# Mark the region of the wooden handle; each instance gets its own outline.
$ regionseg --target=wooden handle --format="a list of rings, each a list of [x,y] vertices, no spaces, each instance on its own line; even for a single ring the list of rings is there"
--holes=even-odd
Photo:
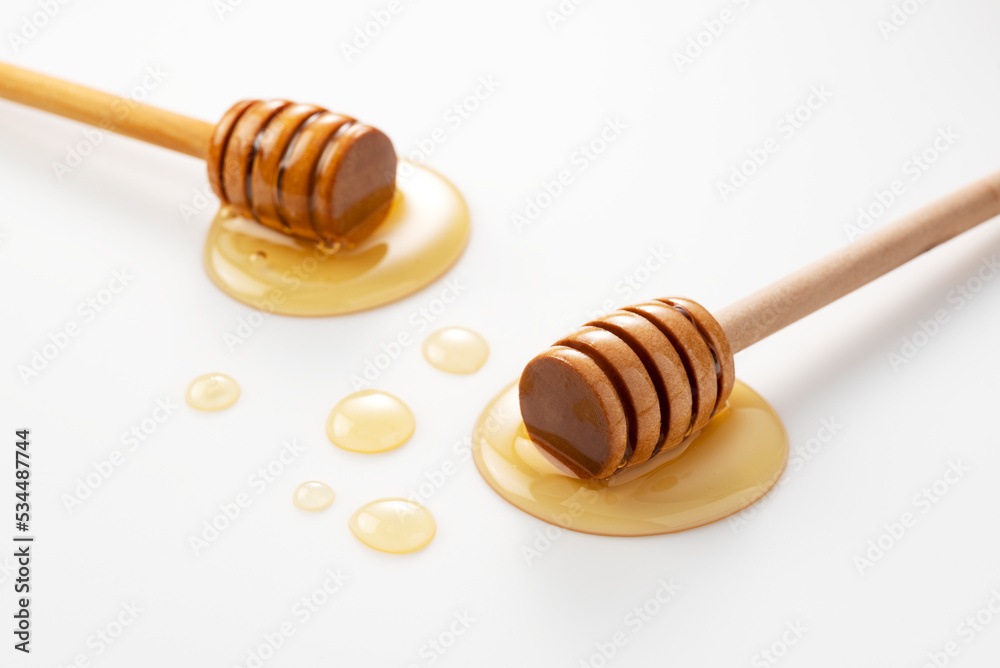
[[[62,116],[202,159],[206,158],[215,125],[127,99],[0,62],[0,97]]]
[[[719,311],[716,315],[728,338],[734,353],[744,349],[946,241],[975,226],[1000,214],[1000,172],[997,172],[896,221],[887,225]]]
[[[224,204],[274,230],[331,246],[357,241],[367,235],[386,217],[395,192],[397,160],[393,145],[384,133],[355,119],[318,107],[281,100],[237,102],[217,126],[0,62],[0,97],[206,160],[211,186]]]

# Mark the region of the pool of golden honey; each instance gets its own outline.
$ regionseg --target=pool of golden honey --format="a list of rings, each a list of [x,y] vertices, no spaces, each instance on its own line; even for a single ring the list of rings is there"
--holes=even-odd
[[[739,380],[727,404],[701,432],[670,451],[661,454],[640,465],[620,472],[606,480],[581,480],[566,474],[531,441],[520,418],[516,381],[504,390],[489,404],[478,421],[473,440],[474,460],[483,478],[501,497],[525,512],[554,525],[580,532],[618,536],[637,536],[670,533],[698,527],[730,516],[760,499],[778,482],[788,458],[788,439],[783,423],[767,401]]]
[[[457,375],[465,375],[474,373],[482,367],[489,355],[489,347],[485,339],[477,333],[469,329],[461,327],[448,327],[430,334],[422,345],[422,354],[429,363],[440,370]]]
[[[220,373],[209,373],[197,377],[189,385],[185,393],[185,399],[190,407],[203,411],[217,411],[227,408],[235,403],[241,395],[241,389],[238,383],[230,376]]]
[[[436,534],[436,523],[432,514],[420,504],[401,498],[387,498],[371,502],[358,509],[349,520],[349,526],[352,532],[361,542],[370,547],[384,552],[400,554],[416,551],[426,546]]]
[[[377,390],[370,389],[360,391],[347,396],[336,404],[327,418],[327,435],[331,442],[345,450],[362,453],[379,453],[399,447],[407,441],[415,430],[415,419],[411,410],[403,401],[391,394]]]
[[[319,481],[308,481],[299,485],[293,494],[293,503],[299,508],[303,510],[315,512],[326,508],[331,505],[335,498],[335,494],[334,490],[324,483]]]
[[[388,216],[371,235],[353,247],[333,251],[270,229],[222,207],[213,222],[206,241],[204,260],[208,276],[226,294],[261,311],[298,316],[333,316],[374,308],[410,295],[435,281],[456,262],[466,247],[470,226],[468,209],[460,193],[446,179],[424,166],[400,161],[398,187]]]

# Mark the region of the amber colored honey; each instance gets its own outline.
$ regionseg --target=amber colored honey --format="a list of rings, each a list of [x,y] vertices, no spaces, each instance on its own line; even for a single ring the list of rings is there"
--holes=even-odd
[[[463,197],[447,180],[424,166],[402,162],[400,168],[408,167],[406,178],[401,179],[387,218],[367,238],[351,248],[330,249],[272,230],[223,206],[209,229],[203,259],[209,277],[224,293],[263,312],[297,316],[333,316],[374,308],[397,300],[424,288],[445,273],[460,258],[469,237],[469,213]]]
[[[508,386],[484,410],[473,435],[473,457],[483,478],[501,497],[525,512],[556,526],[581,532],[618,536],[635,536],[670,533],[698,527],[736,513],[762,497],[774,486],[784,469],[788,455],[788,439],[783,424],[773,409],[752,389],[738,381],[728,403],[702,431],[675,448],[604,480],[581,480],[567,474],[531,441],[520,418],[517,383]]]

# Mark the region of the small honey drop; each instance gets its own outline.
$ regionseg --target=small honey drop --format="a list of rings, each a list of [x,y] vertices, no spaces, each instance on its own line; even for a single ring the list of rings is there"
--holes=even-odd
[[[334,490],[324,483],[317,481],[307,481],[298,486],[293,495],[293,501],[294,505],[303,510],[310,511],[318,511],[326,508],[331,505],[335,498],[335,494]]]
[[[327,434],[331,442],[346,450],[362,453],[379,453],[399,447],[409,439],[415,428],[415,420],[412,412],[405,403],[393,395],[377,390],[365,390],[346,396],[332,409],[327,421]]]
[[[447,271],[463,253],[470,231],[469,212],[462,196],[445,178],[418,164],[400,161],[397,172],[397,190],[386,219],[366,238],[352,247],[325,247],[278,232],[237,214],[231,207],[221,207],[205,239],[204,262],[209,277],[222,291],[243,303],[263,311],[296,316],[331,316],[366,310],[401,299],[429,285]]]
[[[193,408],[202,411],[217,411],[227,408],[235,403],[241,395],[241,389],[237,382],[230,376],[220,373],[209,373],[197,377],[188,386],[185,395],[186,403]]]
[[[399,554],[416,551],[426,546],[436,534],[436,523],[432,514],[424,507],[407,499],[397,498],[387,498],[371,502],[358,509],[349,520],[349,526],[352,532],[361,542],[370,547],[385,552]]]
[[[727,404],[702,431],[675,448],[604,480],[582,480],[574,477],[533,443],[520,418],[517,382],[506,388],[486,407],[477,424],[473,439],[473,456],[481,476],[503,498],[522,511],[551,524],[580,532],[616,536],[638,536],[670,533],[698,527],[730,516],[760,499],[778,482],[788,458],[788,438],[782,421],[764,399],[738,380]]]
[[[472,374],[481,368],[489,356],[489,346],[483,337],[474,331],[461,327],[448,327],[435,332],[426,338],[422,347],[423,357],[433,366],[443,371],[454,374]]]

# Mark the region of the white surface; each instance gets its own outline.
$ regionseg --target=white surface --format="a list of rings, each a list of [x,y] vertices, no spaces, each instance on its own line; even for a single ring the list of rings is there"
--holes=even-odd
[[[244,96],[282,96],[341,109],[387,130],[403,156],[440,126],[448,135],[427,160],[466,193],[475,220],[469,251],[447,277],[468,287],[426,331],[416,332],[409,318],[441,293],[445,280],[401,302],[367,313],[323,320],[272,318],[231,354],[222,338],[252,311],[216,291],[199,266],[209,209],[186,225],[179,211],[205,183],[202,166],[192,159],[112,136],[60,183],[51,165],[84,136],[76,124],[0,102],[0,276],[9,308],[2,336],[3,459],[10,460],[15,427],[33,429],[34,653],[25,658],[5,633],[2,665],[66,666],[83,653],[97,666],[246,665],[247,652],[289,618],[292,605],[338,567],[351,579],[265,666],[446,666],[578,666],[621,631],[628,640],[607,665],[770,665],[759,655],[797,621],[808,629],[780,661],[781,666],[920,665],[952,640],[961,652],[948,665],[981,666],[1000,649],[1000,619],[970,637],[958,627],[999,588],[997,393],[999,281],[990,282],[960,309],[947,296],[1000,247],[1000,223],[990,223],[738,356],[738,374],[775,405],[799,449],[832,417],[844,426],[742,525],[724,522],[681,534],[631,540],[564,534],[529,565],[521,551],[548,527],[506,505],[451,448],[468,434],[479,411],[535,353],[602,305],[680,293],[715,308],[847,242],[843,227],[946,127],[961,137],[892,207],[884,222],[997,168],[999,143],[1000,7],[985,0],[930,2],[887,40],[876,25],[892,12],[892,2],[799,3],[585,3],[553,31],[544,17],[551,3],[404,2],[388,27],[349,64],[339,48],[382,2],[344,4],[247,0],[220,20],[210,0],[149,3],[108,0],[69,3],[17,54],[6,36],[38,9],[35,0],[6,0],[0,18],[2,59],[123,94],[156,64],[169,74],[147,100],[210,121]],[[375,383],[409,402],[419,421],[414,439],[398,451],[374,457],[338,451],[324,437],[325,415],[380,347],[405,330],[416,339]],[[428,501],[440,529],[430,548],[409,556],[380,555],[358,543],[346,528],[351,511],[376,497],[404,495],[450,459],[458,470]],[[179,405],[188,380],[213,369],[230,373],[244,386],[241,401],[223,414],[199,414],[182,406],[73,514],[59,500],[166,397]],[[217,541],[196,558],[187,540],[224,503],[250,488],[248,478],[292,437],[305,450]],[[493,357],[472,377],[447,377],[421,359],[418,342],[440,325],[470,326],[491,341]],[[716,193],[716,181],[777,131],[776,122],[807,99],[814,85],[835,94],[727,203]],[[69,321],[81,322],[82,333],[25,387],[15,369]],[[679,73],[672,55],[727,6],[737,17],[692,66]],[[520,235],[510,217],[563,168],[575,182]],[[894,371],[886,358],[941,307],[951,318],[911,362]],[[860,575],[853,559],[906,511],[917,519],[880,561]],[[570,161],[577,146],[619,116],[629,127],[583,173]],[[339,495],[329,510],[308,516],[290,503],[293,489],[307,478],[327,481]],[[100,657],[87,639],[134,599],[144,611]],[[134,282],[90,323],[76,311],[123,267]],[[972,468],[925,513],[913,498],[947,471],[953,459]],[[650,245],[670,252],[671,260],[630,296],[615,284],[646,262]],[[445,118],[485,75],[501,84],[459,128]],[[656,594],[662,577],[682,587],[639,631],[630,610]],[[466,610],[476,621],[441,657],[420,650]],[[13,483],[5,472],[0,488],[3,554],[9,554]],[[0,610],[9,624],[15,594],[4,570]]]

